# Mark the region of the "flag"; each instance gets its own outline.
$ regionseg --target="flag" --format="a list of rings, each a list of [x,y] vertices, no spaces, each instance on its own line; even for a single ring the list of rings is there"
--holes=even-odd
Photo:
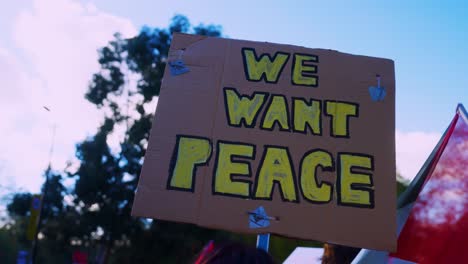
[[[26,234],[28,240],[34,240],[36,235],[37,227],[39,219],[41,208],[42,195],[34,195],[32,198],[30,212],[29,220]]]
[[[379,263],[419,263],[423,264],[444,263],[458,263],[462,260],[468,260],[468,252],[465,248],[468,243],[468,116],[463,106],[459,104],[455,116],[439,142],[419,172],[406,191],[399,197],[397,217],[398,229],[398,247],[396,252],[392,253],[363,249],[354,260],[352,264]]]

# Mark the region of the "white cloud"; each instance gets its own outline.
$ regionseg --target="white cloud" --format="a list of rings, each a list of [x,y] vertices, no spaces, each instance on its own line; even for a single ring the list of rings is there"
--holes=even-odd
[[[410,180],[414,178],[434,148],[441,137],[440,133],[412,132],[406,132],[396,131],[396,161],[398,170],[403,177]]]
[[[97,50],[111,40],[115,32],[120,32],[126,38],[138,33],[130,20],[102,12],[93,4],[70,0],[33,0],[33,6],[28,10],[23,10],[12,23],[13,38],[18,49],[23,54],[14,54],[0,47],[0,78],[2,82],[2,96],[0,100],[0,114],[2,122],[0,124],[0,149],[0,182],[24,188],[30,191],[38,191],[43,179],[40,177],[47,165],[51,139],[51,129],[53,122],[57,125],[53,163],[54,169],[63,169],[67,160],[74,157],[75,144],[94,132],[102,118],[102,114],[83,98],[93,73],[98,71]],[[44,104],[53,111],[48,112],[43,109]]]
[[[2,150],[0,153],[1,168],[0,173],[0,181],[3,186],[8,185],[15,185],[17,177],[23,177],[30,174],[31,170],[37,170],[37,159],[41,159],[42,153],[37,153],[37,143],[44,141],[44,133],[42,133],[41,128],[35,125],[35,114],[31,112],[31,101],[35,97],[29,94],[31,87],[37,87],[37,91],[41,89],[39,80],[28,76],[21,68],[19,61],[9,52],[4,49],[0,52],[0,71],[2,83],[2,96],[0,100],[0,114],[1,118],[0,127],[0,147]],[[41,169],[35,173],[40,180]],[[41,154],[35,158],[33,154]],[[28,185],[24,183],[22,186]]]

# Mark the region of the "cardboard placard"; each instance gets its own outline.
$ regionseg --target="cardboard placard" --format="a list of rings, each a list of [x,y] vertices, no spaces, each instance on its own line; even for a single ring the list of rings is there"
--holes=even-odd
[[[295,46],[207,37],[194,35],[174,34],[155,117],[133,208],[133,215],[180,222],[192,223],[206,227],[249,233],[270,233],[291,237],[382,250],[394,250],[396,246],[395,145],[395,81],[393,60],[353,55],[322,49],[311,49]]]

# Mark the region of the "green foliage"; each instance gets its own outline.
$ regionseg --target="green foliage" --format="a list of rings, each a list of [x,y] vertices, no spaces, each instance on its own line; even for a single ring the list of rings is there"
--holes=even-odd
[[[0,260],[2,260],[2,263],[16,263],[17,254],[18,250],[18,245],[16,233],[11,230],[11,227],[3,227],[1,228],[0,229]]]
[[[15,193],[11,201],[8,205],[7,208],[8,212],[11,216],[18,217],[23,217],[28,215],[29,213],[30,208],[32,199],[32,194],[28,193]]]
[[[406,190],[409,184],[409,181],[407,179],[403,178],[399,172],[398,171],[396,176],[397,180],[397,197]]]
[[[408,186],[406,183],[403,183],[398,181],[397,184],[397,196],[404,192]]]

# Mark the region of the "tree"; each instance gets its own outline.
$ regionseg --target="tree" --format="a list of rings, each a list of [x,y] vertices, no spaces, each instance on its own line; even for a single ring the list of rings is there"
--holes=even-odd
[[[22,192],[13,194],[11,201],[7,206],[7,211],[11,219],[0,229],[0,259],[4,260],[7,263],[15,263],[18,251],[18,250],[30,248],[31,244],[26,238],[26,233],[28,222],[29,212],[31,205],[32,195],[29,193],[24,193]]]
[[[32,194],[28,193],[15,193],[13,197],[11,202],[7,205],[7,209],[10,216],[15,217],[23,217],[28,215],[31,206]]]
[[[153,117],[155,99],[158,95],[173,32],[192,33],[211,36],[221,36],[220,26],[208,25],[191,26],[186,17],[178,15],[173,18],[168,30],[144,27],[137,36],[125,40],[117,33],[112,41],[106,46],[99,50],[100,71],[92,76],[86,99],[104,112],[106,116],[95,135],[78,144],[76,148],[76,156],[79,161],[78,168],[49,176],[47,192],[45,193],[39,244],[40,249],[38,263],[64,263],[70,260],[71,252],[75,249],[87,250],[92,257],[91,262],[104,263],[111,262],[148,263],[161,262],[182,263],[193,257],[209,239],[227,236],[231,234],[199,228],[194,226],[140,219],[131,217],[131,204],[138,179]],[[10,216],[15,219],[14,224],[9,230],[22,230],[21,234],[15,233],[16,237],[25,240],[25,232],[32,194],[25,193],[15,195],[8,207]],[[62,184],[63,175],[76,179],[75,186],[68,191]],[[115,136],[120,138],[119,144],[109,145],[109,138]],[[25,248],[31,246],[25,242]],[[63,197],[68,197],[66,203]]]
[[[41,230],[40,250],[38,259],[40,263],[47,262],[51,263],[63,263],[67,259],[68,241],[67,234],[70,234],[72,226],[64,220],[67,215],[66,210],[73,210],[74,206],[68,206],[63,203],[63,198],[66,194],[66,190],[62,183],[62,175],[57,173],[53,173],[48,168],[44,174],[49,176],[47,192],[45,192],[45,185],[41,188],[44,194],[43,201],[44,206],[41,212],[42,215]],[[29,221],[32,198],[32,194],[28,193],[15,193],[7,207],[8,213],[13,221],[2,228],[2,230],[5,236],[10,236],[11,245],[15,245],[13,254],[16,254],[18,250],[29,250],[32,246],[32,242],[26,239],[26,233]],[[58,260],[54,262],[53,259]]]
[[[102,249],[98,254],[104,262],[126,260],[133,263],[151,262],[147,254],[140,249],[151,249],[153,261],[165,259],[169,262],[185,262],[195,254],[210,237],[216,237],[215,232],[186,225],[139,219],[131,217],[131,207],[149,135],[154,109],[154,102],[159,92],[173,32],[192,33],[213,36],[221,36],[220,27],[211,25],[192,27],[186,17],[178,15],[174,17],[168,29],[151,29],[145,26],[135,38],[123,39],[119,34],[106,46],[99,50],[100,71],[94,74],[85,98],[107,114],[105,119],[94,136],[77,145],[76,155],[80,163],[77,170],[68,172],[69,176],[76,179],[74,204],[79,205],[81,232],[78,236],[85,243],[98,243]],[[120,143],[112,145],[108,144],[110,137],[120,137]]]

